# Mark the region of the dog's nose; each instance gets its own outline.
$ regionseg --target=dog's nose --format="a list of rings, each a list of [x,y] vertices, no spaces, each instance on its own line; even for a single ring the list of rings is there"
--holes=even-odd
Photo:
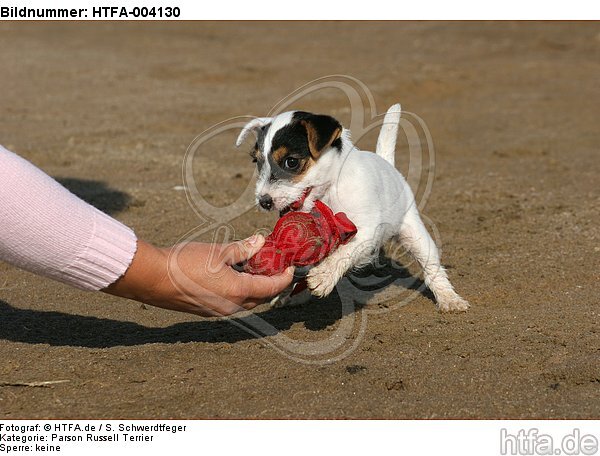
[[[259,203],[262,208],[266,210],[271,210],[273,207],[273,200],[271,196],[269,195],[262,195],[259,199]]]

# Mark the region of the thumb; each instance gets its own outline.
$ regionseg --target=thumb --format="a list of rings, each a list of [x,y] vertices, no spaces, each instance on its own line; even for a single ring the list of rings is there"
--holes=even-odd
[[[229,265],[233,265],[248,260],[253,256],[261,249],[266,239],[260,234],[256,234],[244,240],[232,243],[225,247],[222,252],[224,262]]]

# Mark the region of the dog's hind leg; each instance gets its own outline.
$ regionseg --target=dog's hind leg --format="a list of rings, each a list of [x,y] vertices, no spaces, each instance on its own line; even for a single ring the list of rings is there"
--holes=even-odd
[[[417,261],[423,269],[425,284],[434,294],[439,310],[444,312],[455,311],[466,311],[469,307],[469,303],[458,295],[454,290],[441,263],[438,249],[422,221],[415,207],[413,207],[406,215],[401,226],[400,233],[400,240],[402,244]]]

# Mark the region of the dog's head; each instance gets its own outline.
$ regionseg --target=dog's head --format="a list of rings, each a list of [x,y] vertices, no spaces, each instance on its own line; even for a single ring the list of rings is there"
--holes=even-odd
[[[266,210],[276,210],[283,212],[289,210],[291,205],[300,204],[297,208],[301,208],[312,188],[327,185],[332,177],[328,171],[331,165],[333,153],[342,151],[342,126],[335,118],[325,115],[319,115],[301,111],[293,111],[280,114],[271,118],[258,118],[251,121],[244,127],[237,140],[238,147],[251,132],[256,133],[256,142],[250,154],[257,166],[259,175],[256,187],[256,203]]]

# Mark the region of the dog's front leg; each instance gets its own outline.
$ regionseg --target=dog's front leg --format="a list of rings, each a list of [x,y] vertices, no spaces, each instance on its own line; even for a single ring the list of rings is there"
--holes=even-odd
[[[278,295],[272,298],[269,303],[272,307],[277,308],[284,307],[289,305],[291,301],[291,294],[293,290],[293,285],[290,285],[285,289]]]
[[[284,290],[277,296],[271,299],[270,304],[274,308],[293,307],[305,304],[310,300],[310,293],[303,291],[297,294],[291,295],[294,289],[293,285]]]
[[[352,266],[352,249],[350,245],[344,245],[339,248],[335,252],[309,271],[307,278],[308,287],[313,295],[319,297],[324,297],[329,295],[333,290],[337,283]]]
[[[311,269],[308,274],[307,279],[308,287],[313,295],[319,297],[326,297],[332,292],[338,282],[352,267],[360,265],[370,261],[374,248],[372,241],[365,241],[364,237],[357,236],[347,244],[341,246],[318,265]]]

